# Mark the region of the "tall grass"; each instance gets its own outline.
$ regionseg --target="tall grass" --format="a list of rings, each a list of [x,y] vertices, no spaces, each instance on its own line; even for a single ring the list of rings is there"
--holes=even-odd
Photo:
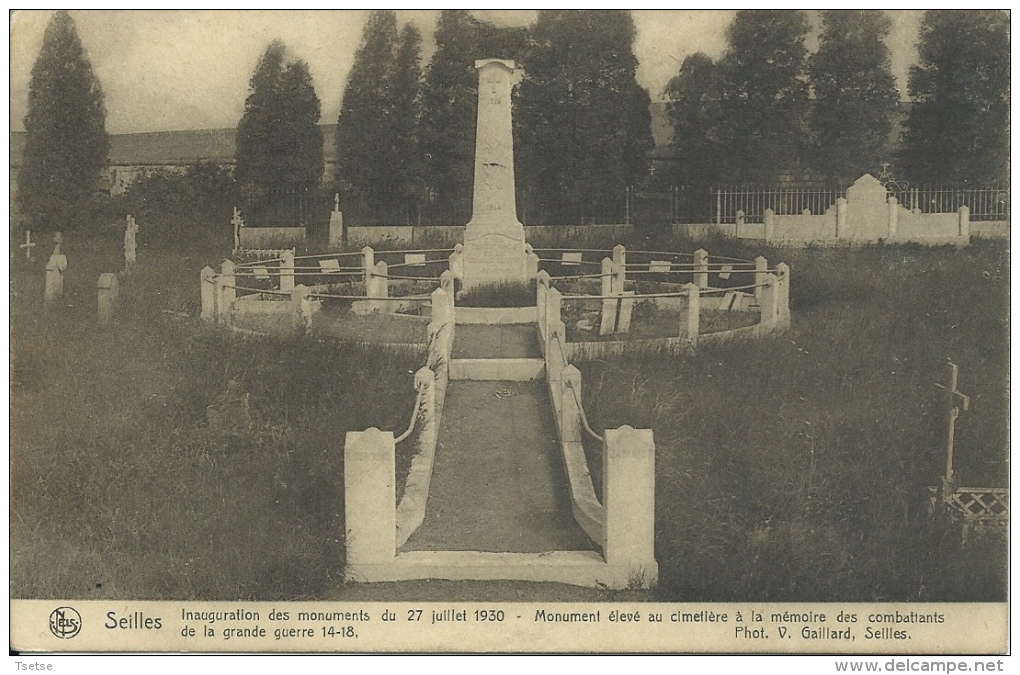
[[[52,308],[41,307],[42,262],[16,262],[12,271],[11,592],[14,597],[198,599],[295,599],[323,597],[340,582],[343,563],[343,444],[346,431],[371,427],[402,431],[409,421],[413,402],[412,371],[420,364],[415,356],[315,341],[244,339],[208,330],[198,320],[198,269],[216,255],[153,250],[143,245],[135,275],[122,281],[122,302],[114,327],[98,328],[95,316],[95,282],[100,272],[117,270],[119,255],[108,241],[65,243],[69,261],[65,300]]]
[[[456,300],[457,306],[468,307],[489,307],[502,308],[535,306],[537,289],[535,280],[527,283],[506,281],[477,285],[459,292]]]
[[[771,251],[767,257],[791,263],[793,327],[788,334],[762,340],[701,347],[695,355],[668,358],[644,357],[582,364],[588,415],[601,428],[626,424],[654,429],[657,454],[656,535],[661,597],[672,600],[755,601],[969,601],[1005,599],[1006,549],[1001,539],[987,538],[963,547],[958,525],[928,515],[928,485],[937,485],[944,468],[945,423],[935,382],[945,382],[947,357],[960,366],[960,389],[971,396],[971,409],[957,423],[956,468],[966,486],[1007,486],[1008,257],[1005,244],[984,243],[965,249],[879,246],[848,250]],[[598,448],[588,448],[597,468]]]

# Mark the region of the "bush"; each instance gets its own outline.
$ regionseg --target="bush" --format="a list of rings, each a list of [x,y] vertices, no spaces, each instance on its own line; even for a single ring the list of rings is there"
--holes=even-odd
[[[229,168],[210,162],[201,162],[185,168],[184,172],[164,169],[148,169],[130,184],[125,194],[111,199],[111,213],[118,221],[130,214],[146,229],[151,241],[163,243],[178,242],[217,226],[228,233],[233,207],[239,203],[239,191]]]

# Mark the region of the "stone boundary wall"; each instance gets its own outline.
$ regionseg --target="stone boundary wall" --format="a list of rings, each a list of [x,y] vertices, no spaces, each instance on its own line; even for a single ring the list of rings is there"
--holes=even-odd
[[[440,427],[450,375],[450,366],[455,326],[452,318],[453,298],[440,288],[433,292],[433,302],[446,306],[438,312],[439,318],[429,325],[429,345],[426,366],[419,370],[415,378],[416,388],[424,387],[420,409],[414,412],[420,416],[420,426],[415,442],[415,454],[412,459],[401,500],[396,509],[395,528],[396,548],[400,548],[424,521]]]
[[[658,567],[654,557],[654,460],[655,450],[652,430],[624,426],[617,429],[604,429],[601,440],[603,447],[603,498],[599,500],[592,483],[583,444],[583,434],[590,433],[582,406],[581,373],[571,364],[565,336],[565,326],[561,317],[562,297],[557,289],[548,287],[548,275],[540,272],[537,287],[536,312],[540,342],[546,365],[546,379],[567,475],[572,510],[575,520],[590,538],[601,546],[607,566],[615,571],[615,580],[629,588],[651,588],[658,583]]]
[[[348,247],[357,247],[385,242],[411,243],[444,241],[449,242],[461,242],[465,226],[390,226],[368,227],[349,227],[346,231]],[[675,236],[684,236],[696,239],[719,235],[731,238],[765,241],[765,223],[674,223],[665,227]],[[528,238],[543,236],[573,238],[628,236],[637,229],[632,225],[591,225],[587,226],[525,226]],[[817,235],[773,237],[775,245],[803,246],[809,243],[831,246],[847,245],[868,242],[849,239],[838,239],[828,236],[829,230],[828,226]],[[970,221],[970,236],[990,238],[1009,238],[1009,221]],[[783,222],[781,234],[806,221],[813,232],[825,218],[824,214],[807,217],[819,220]],[[928,237],[922,231],[918,238],[919,243],[940,244],[939,237]],[[959,214],[929,214],[933,216],[950,216],[956,219]],[[776,216],[781,219],[792,218],[798,219],[806,216]],[[925,226],[910,224],[909,230]]]
[[[415,243],[420,242],[463,242],[466,226],[448,225],[450,226],[370,226],[348,227],[345,231],[347,247],[357,247],[385,242]],[[634,226],[622,224],[608,225],[524,226],[527,239],[547,237],[577,238],[598,237],[610,238],[624,236],[634,231]]]

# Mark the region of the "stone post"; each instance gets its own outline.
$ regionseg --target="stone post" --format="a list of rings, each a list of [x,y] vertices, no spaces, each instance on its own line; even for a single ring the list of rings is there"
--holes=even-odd
[[[558,289],[554,288],[550,288],[546,294],[545,313],[546,315],[545,324],[547,332],[553,326],[562,320],[562,295]]]
[[[692,343],[696,345],[698,336],[700,332],[700,293],[701,289],[694,283],[689,283],[684,286],[686,297],[686,315],[680,329],[680,337],[685,337],[690,339]]]
[[[616,330],[618,301],[614,298],[606,297],[614,295],[615,263],[608,257],[601,260],[601,290],[600,295],[604,297],[601,301],[601,308],[600,335],[614,334]]]
[[[61,298],[63,291],[63,276],[67,267],[67,259],[65,255],[59,252],[59,242],[54,252],[48,260],[45,274],[44,303],[51,303]]]
[[[539,262],[539,256],[535,253],[531,244],[527,243],[525,245],[525,264],[526,268],[525,273],[525,277],[527,280],[536,279],[538,274]]]
[[[547,296],[550,282],[550,275],[545,270],[541,270],[537,275],[536,292],[536,308],[537,320],[542,338],[544,338],[547,332],[546,311]]]
[[[959,228],[958,235],[969,240],[970,234],[969,206],[961,206],[959,210]]]
[[[785,329],[790,327],[791,323],[791,316],[789,303],[790,295],[790,267],[785,263],[781,263],[776,266],[777,288],[777,296],[776,300],[777,308],[777,320],[780,327]]]
[[[384,299],[389,297],[388,292],[388,264],[384,261],[380,261],[375,264],[372,272],[369,296],[377,299],[370,304],[376,311],[383,312],[388,310],[388,304]]]
[[[763,289],[760,311],[761,311],[760,325],[765,326],[770,326],[774,325],[777,319],[778,309],[778,279],[776,275],[769,273],[766,278],[766,283]]]
[[[463,245],[459,243],[454,246],[454,250],[449,257],[449,270],[455,279],[461,281],[463,284],[464,274]]]
[[[217,299],[219,315],[221,323],[229,323],[234,301],[236,300],[235,275],[235,265],[231,260],[227,259],[221,263],[221,271],[216,280],[220,293]]]
[[[311,302],[309,298],[310,289],[301,283],[291,290],[292,325],[296,333],[307,333],[311,330],[312,321]]]
[[[735,230],[734,234],[734,238],[739,238],[739,233],[744,224],[746,214],[742,209],[738,209],[736,213]]]
[[[110,273],[104,273],[99,276],[97,287],[97,302],[99,323],[102,325],[107,325],[111,322],[117,301],[118,293],[118,280],[116,274]]]
[[[755,258],[755,270],[754,281],[755,285],[754,292],[755,302],[760,305],[763,291],[762,283],[763,285],[767,279],[768,260],[763,256],[759,256]]]
[[[605,512],[605,557],[608,564],[625,568],[629,585],[642,588],[652,587],[657,582],[658,570],[654,555],[654,540],[655,450],[653,432],[649,429],[634,429],[628,425],[615,429],[605,429],[603,446],[603,501]]]
[[[616,333],[628,333],[630,325],[633,311],[635,291],[627,291],[622,294],[620,302],[620,310],[617,320]]]
[[[201,319],[208,323],[213,323],[216,319],[216,298],[215,271],[209,265],[201,269],[200,276],[201,314]]]
[[[893,196],[889,196],[887,200],[888,210],[888,237],[891,239],[896,237],[898,232],[898,202],[897,198]]]
[[[393,433],[371,428],[360,432],[347,432],[344,449],[345,513],[346,527],[345,540],[348,565],[372,565],[392,563],[395,557],[395,510],[395,445]]]
[[[773,209],[770,208],[765,210],[764,215],[764,233],[765,243],[767,244],[771,243],[774,238],[775,220],[775,213]]]
[[[369,280],[375,267],[374,249],[366,245],[362,250],[362,264],[365,276],[366,292],[367,296],[372,294],[368,290],[369,284]]]
[[[332,251],[336,251],[341,249],[343,245],[344,234],[343,221],[343,215],[339,208],[339,194],[336,194],[334,201],[334,210],[330,213],[330,217],[328,235],[328,250]]]
[[[625,288],[626,274],[626,248],[621,244],[614,246],[612,253],[613,253],[614,272],[616,276],[613,279],[613,294],[622,294]]]
[[[292,250],[286,250],[281,255],[279,284],[281,291],[286,292],[293,291],[295,286],[295,277],[294,273],[295,261],[294,262],[295,255]]]
[[[838,238],[846,237],[848,234],[846,230],[847,220],[847,200],[843,196],[836,199],[836,226],[835,237]]]
[[[563,370],[560,412],[560,440],[565,443],[572,442],[582,442],[582,426],[580,410],[577,402],[581,400],[581,373],[575,366],[567,364]]]
[[[431,293],[432,315],[432,321],[439,326],[443,326],[454,322],[454,308],[451,301],[451,295],[441,288],[437,288]]]
[[[455,296],[455,278],[450,270],[444,270],[440,275],[439,279],[441,288],[447,293],[452,303]]]
[[[693,262],[694,269],[693,282],[700,288],[705,289],[709,287],[708,278],[708,252],[704,249],[699,249],[694,252]]]

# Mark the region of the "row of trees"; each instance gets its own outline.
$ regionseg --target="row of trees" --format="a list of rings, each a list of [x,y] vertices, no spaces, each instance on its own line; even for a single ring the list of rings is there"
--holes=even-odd
[[[394,12],[373,11],[349,77],[337,129],[338,181],[346,200],[385,220],[423,210],[427,219],[461,223],[470,216],[477,95],[476,59],[502,58],[515,60],[524,74],[513,98],[518,185],[544,220],[583,220],[606,208],[606,194],[621,194],[624,188],[647,175],[651,138],[648,94],[635,80],[637,61],[633,54],[634,25],[628,11],[541,11],[533,28],[499,28],[476,20],[465,10],[442,11],[435,31],[436,52],[424,73],[420,72],[420,36],[408,25],[398,35]]]
[[[882,10],[822,11],[818,51],[809,56],[805,44],[810,26],[804,11],[739,11],[727,32],[729,49],[717,63],[701,52],[688,56],[668,86],[676,163],[668,178],[673,183],[695,186],[719,183],[768,183],[787,173],[813,176],[843,186],[868,170],[873,172],[883,159],[892,159],[898,140],[892,137],[897,115],[903,115],[886,41],[892,24]],[[919,60],[909,71],[910,103],[898,159],[902,174],[916,182],[981,183],[1005,179],[1008,170],[1009,126],[1009,16],[1001,11],[932,11],[924,15],[918,43]]]
[[[651,137],[648,93],[636,83],[635,27],[628,11],[542,11],[531,28],[501,28],[478,21],[464,10],[447,10],[439,16],[434,57],[422,72],[421,33],[411,24],[399,30],[393,11],[372,12],[347,83],[337,129],[337,186],[346,203],[386,221],[424,211],[429,219],[462,222],[470,215],[477,94],[476,58],[515,59],[524,72],[513,98],[519,200],[534,222],[579,222],[611,207],[610,197],[647,177]],[[728,29],[729,49],[718,62],[701,53],[689,56],[667,88],[677,158],[669,182],[694,186],[719,182],[771,182],[784,173],[808,173],[844,184],[890,155],[894,122],[900,103],[885,42],[891,28],[887,16],[878,10],[823,11],[819,49],[809,57],[805,45],[810,23],[803,11],[740,11]],[[982,183],[1006,178],[1009,158],[1009,16],[999,10],[935,11],[925,13],[909,82],[910,105],[897,172],[915,182]],[[109,153],[103,93],[68,12],[55,12],[31,75],[24,155],[16,202],[33,227],[57,229],[86,218]],[[306,62],[290,57],[283,43],[272,42],[258,62],[238,130],[235,177],[253,199],[318,188],[323,169],[321,109]]]

